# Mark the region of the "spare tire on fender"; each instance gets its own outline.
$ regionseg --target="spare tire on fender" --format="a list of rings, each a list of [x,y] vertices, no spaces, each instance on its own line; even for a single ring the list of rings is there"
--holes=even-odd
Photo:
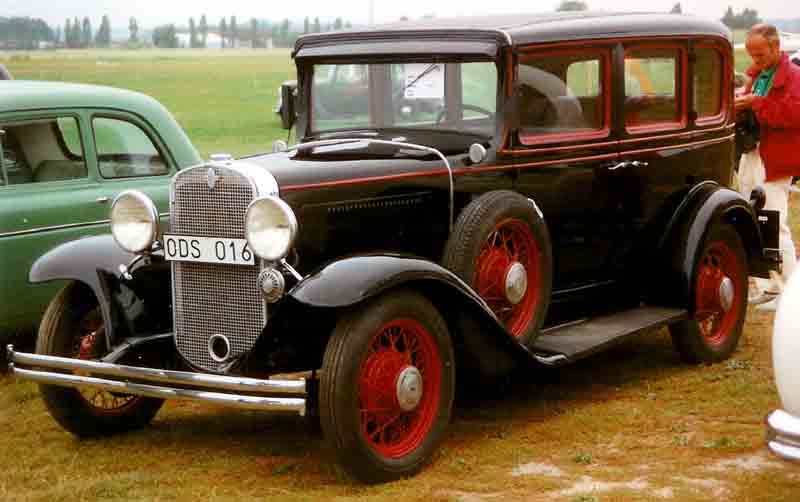
[[[549,234],[543,216],[533,201],[513,191],[501,190],[486,193],[473,201],[463,209],[445,246],[443,265],[459,276],[480,295],[507,329],[521,344],[530,347],[538,335],[548,310],[552,286],[552,250]]]

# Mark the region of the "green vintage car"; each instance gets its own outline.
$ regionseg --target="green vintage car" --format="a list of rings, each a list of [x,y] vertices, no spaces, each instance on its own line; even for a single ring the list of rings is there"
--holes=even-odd
[[[108,207],[117,194],[127,189],[141,190],[153,199],[166,225],[168,212],[169,182],[176,170],[202,162],[200,156],[184,132],[168,111],[154,99],[138,93],[105,87],[50,82],[4,81],[0,86],[0,269],[0,341],[5,341],[15,334],[32,332],[36,327],[46,306],[62,285],[57,283],[30,285],[27,280],[28,272],[36,259],[63,242],[109,232]]]

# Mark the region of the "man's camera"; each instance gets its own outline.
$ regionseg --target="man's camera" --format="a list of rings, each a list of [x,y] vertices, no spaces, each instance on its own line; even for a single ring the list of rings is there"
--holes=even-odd
[[[746,109],[737,113],[736,118],[736,123],[735,132],[737,156],[755,149],[760,139],[760,126],[756,117],[752,110]]]

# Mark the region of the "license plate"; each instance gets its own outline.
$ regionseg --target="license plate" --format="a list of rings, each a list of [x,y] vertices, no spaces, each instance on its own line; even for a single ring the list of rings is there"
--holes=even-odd
[[[218,264],[247,265],[255,265],[255,258],[247,243],[246,239],[215,238],[173,235],[164,235],[164,252],[167,260]]]

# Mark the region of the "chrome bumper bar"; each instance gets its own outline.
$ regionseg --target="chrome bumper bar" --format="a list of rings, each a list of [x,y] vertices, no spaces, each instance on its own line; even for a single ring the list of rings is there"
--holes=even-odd
[[[787,460],[800,461],[800,418],[794,416],[782,410],[776,410],[769,414],[766,419],[767,429],[767,446],[773,453]]]
[[[7,353],[10,374],[20,378],[48,384],[72,387],[89,387],[127,394],[166,399],[178,399],[204,402],[232,407],[270,411],[289,411],[304,415],[306,406],[306,380],[268,380],[126,366],[79,359],[15,352],[12,345],[7,345]],[[65,373],[78,370],[81,374]]]

